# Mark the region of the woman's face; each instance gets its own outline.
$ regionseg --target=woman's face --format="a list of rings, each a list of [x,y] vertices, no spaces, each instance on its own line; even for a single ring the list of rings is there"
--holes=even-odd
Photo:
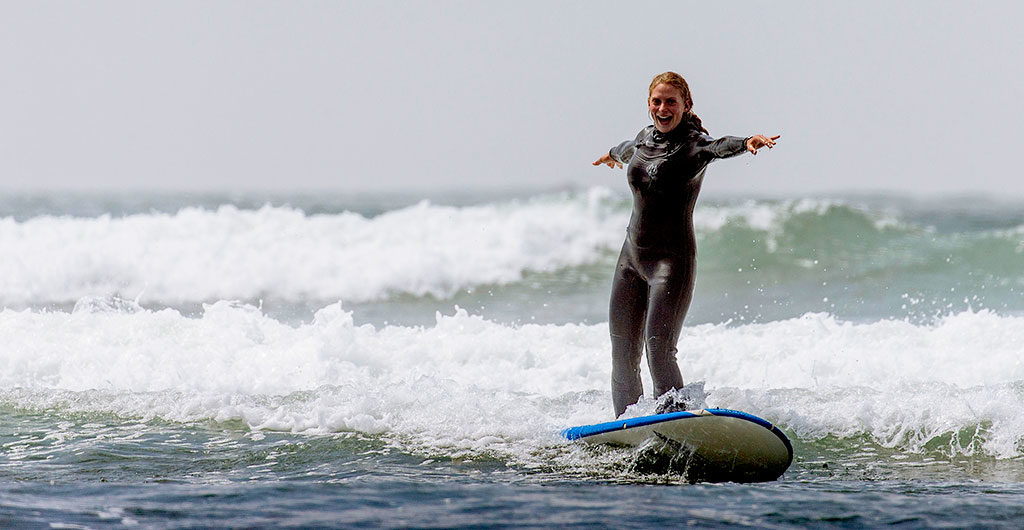
[[[657,130],[663,133],[667,133],[673,130],[682,120],[683,116],[689,109],[683,102],[682,94],[678,88],[666,83],[661,83],[652,90],[649,99],[649,110]]]

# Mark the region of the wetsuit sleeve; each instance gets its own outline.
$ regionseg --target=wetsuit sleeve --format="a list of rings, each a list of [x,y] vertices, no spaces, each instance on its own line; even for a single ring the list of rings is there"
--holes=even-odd
[[[609,150],[609,154],[614,160],[623,164],[628,164],[632,157],[635,150],[635,141],[631,140],[620,143]]]
[[[628,164],[634,154],[636,145],[644,135],[646,129],[637,134],[636,139],[623,142],[610,149],[608,154],[615,160],[623,164]]]
[[[706,134],[701,134],[699,141],[698,140],[699,147],[698,151],[709,159],[724,158],[733,157],[746,152],[746,138],[731,136],[725,136],[715,139]]]

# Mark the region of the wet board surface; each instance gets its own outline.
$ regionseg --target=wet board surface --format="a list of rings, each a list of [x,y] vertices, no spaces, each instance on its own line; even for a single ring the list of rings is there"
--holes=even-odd
[[[775,480],[789,467],[793,458],[792,445],[784,433],[768,421],[747,413],[726,409],[703,409],[691,411],[666,413],[569,428],[562,431],[562,435],[569,440],[580,440],[587,443],[635,446],[660,442],[665,449],[678,453],[678,457],[686,460],[687,476],[693,481],[725,482],[757,482]]]

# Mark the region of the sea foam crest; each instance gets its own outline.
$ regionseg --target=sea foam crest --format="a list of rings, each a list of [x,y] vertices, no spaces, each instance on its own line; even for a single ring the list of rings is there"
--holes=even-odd
[[[862,208],[841,200],[804,198],[792,200],[768,201],[749,200],[733,204],[720,204],[695,210],[694,221],[699,234],[717,234],[740,230],[750,231],[763,241],[767,252],[774,253],[784,246],[803,239],[824,237],[842,239],[876,235],[887,230],[909,230],[913,228],[903,223],[891,213]]]
[[[482,285],[515,283],[529,274],[601,262],[611,267],[628,222],[629,198],[602,188],[582,192],[545,195],[526,200],[461,207],[440,206],[425,202],[370,218],[350,212],[309,215],[295,208],[266,206],[257,210],[184,208],[176,213],[87,218],[42,216],[24,221],[0,218],[0,306],[25,307],[72,302],[83,297],[116,295],[138,299],[150,306],[234,299],[254,301],[260,298],[325,303],[335,300],[356,302],[385,299],[394,295],[448,297],[461,290]],[[1016,269],[1003,271],[1024,253],[1022,229],[963,234],[934,234],[926,227],[905,223],[893,215],[833,200],[803,199],[786,201],[701,202],[694,214],[702,261],[708,268],[735,267],[737,262],[801,274],[814,267],[854,271],[861,278],[894,270],[940,266],[948,261],[970,264],[970,272],[1024,281]]]
[[[37,217],[23,222],[0,218],[0,246],[5,250],[0,265],[0,304],[24,304],[73,301],[83,297],[117,294],[133,298],[141,294],[146,302],[173,303],[273,296],[284,299],[367,301],[398,293],[444,297],[470,285],[512,283],[529,271],[549,271],[592,261],[620,242],[626,214],[606,189],[597,188],[585,193],[538,197],[532,200],[464,207],[438,206],[425,202],[370,218],[348,212],[329,215],[307,215],[295,208],[266,206],[256,211],[223,206],[214,211],[187,207],[172,215],[159,213],[110,218]]]
[[[34,409],[102,413],[177,421],[243,422],[251,428],[316,433],[352,431],[381,435],[419,449],[449,451],[495,451],[526,459],[538,449],[560,444],[557,432],[566,426],[610,420],[608,336],[606,325],[502,325],[459,310],[426,327],[356,325],[338,303],[320,310],[310,323],[289,327],[250,306],[220,302],[207,306],[201,318],[187,318],[173,310],[107,309],[88,304],[75,312],[0,311],[0,389],[0,404]],[[979,451],[999,457],[1024,456],[1024,424],[1019,413],[1024,404],[1024,371],[1017,346],[1024,338],[1024,318],[967,311],[924,326],[894,320],[854,325],[820,313],[772,323],[739,326],[705,325],[685,329],[680,342],[680,364],[688,381],[705,381],[707,405],[744,410],[767,418],[801,439],[869,436],[879,444],[914,453],[942,436],[976,433],[951,445],[949,451]],[[646,397],[633,413],[649,412],[654,404]],[[644,370],[645,389],[652,388]]]

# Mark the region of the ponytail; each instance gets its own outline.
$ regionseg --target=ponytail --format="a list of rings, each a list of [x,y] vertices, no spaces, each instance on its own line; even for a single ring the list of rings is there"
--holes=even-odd
[[[700,118],[695,114],[691,111],[687,111],[683,119],[695,129],[703,131],[706,134],[710,134],[708,130],[703,126]]]

